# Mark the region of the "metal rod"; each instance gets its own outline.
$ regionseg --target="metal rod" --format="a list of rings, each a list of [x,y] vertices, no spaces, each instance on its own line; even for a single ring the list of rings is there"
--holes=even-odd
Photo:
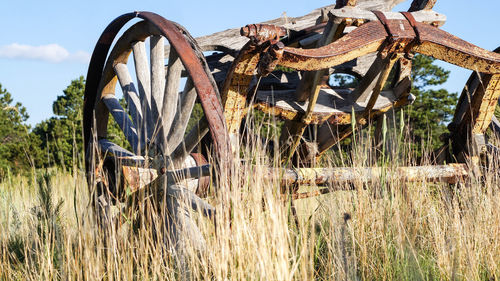
[[[211,165],[210,164],[206,164],[206,165],[199,166],[186,168],[177,170],[169,171],[166,172],[167,180],[169,182],[177,182],[180,180],[193,179],[198,179],[205,176],[210,176]]]

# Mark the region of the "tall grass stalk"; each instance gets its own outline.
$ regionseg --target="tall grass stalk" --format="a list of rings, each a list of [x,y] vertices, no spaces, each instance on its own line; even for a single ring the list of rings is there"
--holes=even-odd
[[[495,158],[482,178],[473,178],[458,185],[419,183],[408,184],[386,178],[369,185],[354,184],[354,191],[341,191],[295,202],[299,224],[295,226],[288,199],[280,195],[279,176],[266,181],[267,166],[279,167],[279,154],[267,151],[270,143],[261,140],[259,124],[249,123],[247,130],[255,137],[242,144],[241,157],[247,161],[231,163],[235,172],[218,188],[219,192],[206,199],[217,208],[215,223],[194,212],[200,231],[206,241],[205,249],[198,249],[188,241],[185,246],[186,267],[181,266],[163,238],[165,233],[160,226],[165,214],[153,212],[146,204],[137,210],[135,222],[129,219],[99,228],[94,216],[83,171],[72,175],[56,170],[50,181],[42,182],[45,194],[37,193],[37,184],[27,178],[15,177],[0,184],[0,280],[174,280],[183,278],[205,280],[484,280],[500,280],[500,224],[499,159]],[[405,139],[404,123],[385,122],[382,164],[388,170],[398,165],[415,163],[414,155]],[[321,165],[371,166],[376,158],[372,138],[368,133],[356,133],[354,144],[340,162],[332,152]],[[40,206],[46,208],[42,216],[34,215]],[[277,126],[273,121],[267,120],[265,125]],[[310,190],[318,187],[310,186],[300,190]],[[278,140],[274,134],[266,138]],[[48,228],[47,221],[55,224]]]

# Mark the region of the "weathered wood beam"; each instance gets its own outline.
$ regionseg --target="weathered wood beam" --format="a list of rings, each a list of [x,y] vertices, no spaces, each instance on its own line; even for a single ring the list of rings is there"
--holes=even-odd
[[[435,4],[437,0],[413,0],[411,5],[409,9],[409,12],[417,11],[422,10],[428,10],[432,9]]]
[[[289,139],[292,138],[290,145],[287,145],[287,148],[284,152],[283,159],[287,159],[286,162],[293,156],[302,138],[303,133],[308,125],[308,121],[311,117],[314,108],[316,104],[321,87],[322,81],[326,75],[327,78],[329,73],[328,69],[323,69],[321,70],[305,72],[295,94],[296,100],[300,102],[308,100],[308,106],[303,118],[303,122],[293,122],[287,121],[280,137],[280,142],[283,143],[289,142]],[[316,48],[324,46],[338,39],[341,35],[346,25],[343,21],[338,23],[331,21],[329,21],[325,28],[322,36],[316,44]],[[351,0],[342,4],[346,5],[355,5],[355,1]],[[340,5],[338,1],[336,6]]]
[[[339,23],[347,19],[361,19],[365,21],[378,21],[377,16],[370,10],[363,9],[357,6],[355,7],[345,7],[341,9],[334,9],[330,10],[329,15],[335,23]],[[413,11],[411,12],[416,21],[437,26],[442,26],[446,21],[446,16],[442,14],[429,10],[421,10],[417,11]],[[397,12],[384,11],[383,13],[388,20],[404,20],[406,19],[401,13]]]
[[[296,96],[297,101],[301,102],[307,100],[307,98],[312,97],[314,100],[314,96],[320,91],[318,85],[323,76],[328,75],[328,70],[319,70],[317,71],[308,71],[303,74],[303,78],[300,83],[297,89]],[[322,47],[331,43],[339,38],[339,34],[341,34],[346,25],[342,22],[336,23],[329,21],[321,38],[317,41],[316,48]]]
[[[272,180],[277,178],[283,184],[288,185],[292,184],[309,185],[339,185],[355,183],[367,183],[379,181],[383,178],[389,182],[394,181],[417,182],[437,182],[456,183],[468,176],[467,168],[465,164],[452,164],[448,165],[440,165],[418,166],[390,168],[374,167],[354,167],[324,168],[310,168],[288,169],[270,168],[265,179]]]
[[[385,64],[383,69],[378,77],[377,83],[375,85],[369,99],[362,116],[360,117],[363,118],[367,118],[372,110],[376,102],[379,97],[379,95],[383,88],[395,63],[399,58],[399,56],[398,56],[394,58],[389,58],[387,63]]]
[[[240,35],[240,29],[239,27],[215,33],[208,35],[195,38],[199,45],[205,50],[216,50],[216,48],[222,48],[219,50],[224,51],[224,49],[238,51],[247,43],[249,39]],[[336,5],[331,5],[319,8],[312,11],[306,15],[298,17],[287,17],[285,16],[260,23],[282,26],[288,29],[297,31],[317,24],[317,19],[321,17],[322,13],[334,9]],[[357,0],[356,7],[370,11],[373,10],[390,11],[394,6],[406,0]]]
[[[389,58],[384,59],[378,55],[365,75],[361,80],[359,84],[352,93],[354,99],[358,102],[365,102],[370,95],[377,82],[384,67],[388,62]]]
[[[408,95],[411,84],[410,78],[405,78],[393,89],[394,96],[401,98],[385,108],[370,111],[367,115],[361,116],[364,118],[357,118],[357,122],[364,122],[364,124],[357,123],[357,125],[366,125],[366,120],[370,120],[394,108],[398,108],[412,103],[416,99],[412,94]],[[317,131],[319,147],[318,145],[319,156],[331,147],[349,136],[353,133],[353,129],[351,125],[346,128],[338,129],[337,127],[333,127],[327,122],[326,122],[319,127]]]

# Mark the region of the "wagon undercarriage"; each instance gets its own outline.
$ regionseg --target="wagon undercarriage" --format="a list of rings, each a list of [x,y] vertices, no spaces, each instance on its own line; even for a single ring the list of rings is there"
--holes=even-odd
[[[329,187],[308,193],[297,193],[295,188],[291,198],[297,199],[326,193],[356,182],[366,183],[377,180],[383,174],[396,180],[457,183],[477,171],[490,151],[498,149],[488,143],[485,133],[490,126],[498,135],[500,126],[493,114],[500,95],[500,54],[482,49],[439,29],[447,17],[431,10],[435,1],[414,1],[408,13],[387,12],[396,4],[389,1],[341,1],[300,18],[280,19],[193,39],[184,28],[153,13],[137,12],[124,15],[112,22],[101,36],[96,46],[89,69],[85,94],[84,127],[87,172],[90,185],[103,194],[122,201],[126,193],[135,193],[153,186],[163,188],[181,183],[203,198],[214,172],[218,173],[218,181],[228,179],[232,162],[238,160],[245,118],[255,109],[285,120],[279,139],[279,154],[283,168],[267,167],[269,178],[278,178],[283,186],[301,184],[324,185]],[[435,165],[406,167],[389,170],[373,167],[317,168],[318,159],[331,147],[379,118],[390,110],[411,104],[415,98],[410,92],[412,59],[416,52],[474,71],[459,99],[454,117]],[[333,73],[347,73],[359,79],[356,88],[337,88],[329,85],[328,80]],[[126,138],[129,150],[111,142],[108,137],[108,120],[111,114]],[[116,36],[125,23],[137,17],[143,20],[128,29],[114,42]],[[118,81],[127,107],[115,96]],[[134,68],[127,63],[133,56]],[[374,7],[384,11],[372,11]]]

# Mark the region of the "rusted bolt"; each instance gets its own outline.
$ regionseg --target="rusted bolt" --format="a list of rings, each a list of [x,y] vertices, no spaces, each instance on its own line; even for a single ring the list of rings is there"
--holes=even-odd
[[[258,44],[260,44],[266,41],[272,41],[272,43],[278,41],[280,37],[287,35],[287,30],[282,27],[269,24],[252,24],[241,28],[240,30],[240,34],[249,38],[254,41]]]
[[[266,76],[273,71],[276,67],[281,58],[282,58],[284,50],[284,44],[281,42],[277,42],[277,43],[270,46],[267,51],[262,54],[258,66],[258,71],[259,75],[264,76]]]
[[[413,53],[405,53],[405,58],[409,59],[407,60],[412,60],[414,58],[415,54]]]

